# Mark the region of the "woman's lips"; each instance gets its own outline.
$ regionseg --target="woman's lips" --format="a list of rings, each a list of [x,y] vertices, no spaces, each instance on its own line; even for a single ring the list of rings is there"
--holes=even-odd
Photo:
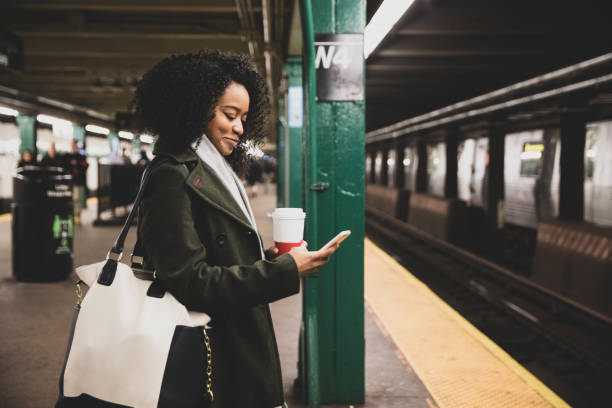
[[[232,145],[233,149],[234,148],[237,146],[238,142],[238,140],[237,139],[227,138],[229,137],[224,137],[224,139],[229,141]]]

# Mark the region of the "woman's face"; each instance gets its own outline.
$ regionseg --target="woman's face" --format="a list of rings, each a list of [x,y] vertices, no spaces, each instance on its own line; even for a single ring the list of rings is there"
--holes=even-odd
[[[217,105],[214,110],[214,117],[211,119],[206,128],[206,134],[212,143],[223,156],[227,156],[232,153],[244,131],[244,123],[247,117],[250,100],[248,92],[244,86],[235,82],[231,82],[219,99]]]

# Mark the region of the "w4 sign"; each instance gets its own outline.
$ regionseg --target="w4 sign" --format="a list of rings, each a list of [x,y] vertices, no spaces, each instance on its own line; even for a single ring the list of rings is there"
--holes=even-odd
[[[348,101],[363,100],[364,96],[363,72],[364,68],[363,41],[363,36],[359,34],[315,34],[315,62],[317,82],[317,100],[322,101]]]

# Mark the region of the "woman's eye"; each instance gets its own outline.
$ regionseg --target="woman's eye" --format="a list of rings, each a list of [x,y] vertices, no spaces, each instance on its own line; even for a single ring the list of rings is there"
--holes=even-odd
[[[235,118],[235,116],[233,116],[227,113],[225,113],[225,116],[230,120],[234,120]]]

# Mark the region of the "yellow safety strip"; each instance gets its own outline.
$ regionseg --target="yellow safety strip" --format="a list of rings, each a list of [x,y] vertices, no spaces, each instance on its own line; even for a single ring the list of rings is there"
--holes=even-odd
[[[382,259],[397,275],[402,276],[408,281],[411,286],[418,287],[429,295],[433,302],[473,338],[483,345],[486,349],[506,366],[510,369],[543,398],[554,407],[565,408],[571,407],[567,403],[520,364],[495,343],[464,318],[440,298],[430,289],[379,247],[366,238],[365,241],[365,247],[366,251],[372,251]],[[391,328],[387,327],[387,332],[398,346],[401,351],[401,346],[393,334]],[[372,310],[376,309],[371,305],[375,300],[370,301],[370,297],[366,290],[366,297],[370,305]],[[385,316],[376,316],[384,320]],[[437,401],[440,406],[445,406],[439,401]],[[376,273],[376,270],[369,273]]]

